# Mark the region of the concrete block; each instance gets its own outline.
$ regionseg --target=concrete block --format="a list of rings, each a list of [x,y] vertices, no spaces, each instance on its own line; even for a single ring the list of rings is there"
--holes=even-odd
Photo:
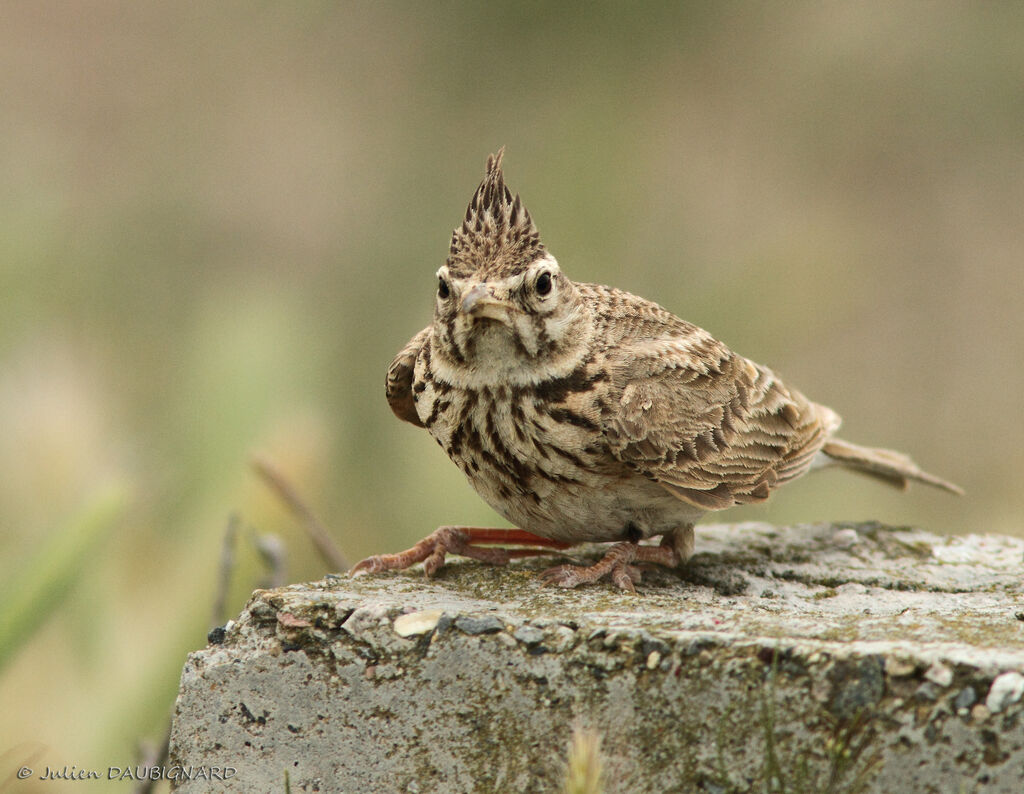
[[[237,771],[216,790],[255,792],[559,792],[573,724],[601,734],[607,792],[964,792],[1024,792],[1024,540],[991,536],[939,537],[916,530],[861,524],[785,526],[745,524],[698,527],[697,554],[681,572],[652,571],[633,596],[604,585],[569,591],[542,586],[535,573],[557,561],[550,556],[496,568],[456,559],[430,582],[418,570],[353,579],[345,577],[256,593],[220,643],[190,655],[183,672],[172,733],[171,762],[183,770],[230,766]],[[181,778],[178,791],[207,791],[210,782]],[[600,547],[581,547],[573,556],[593,559]]]

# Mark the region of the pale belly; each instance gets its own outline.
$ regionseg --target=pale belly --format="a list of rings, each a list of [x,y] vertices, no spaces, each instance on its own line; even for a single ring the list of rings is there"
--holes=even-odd
[[[611,541],[656,536],[695,522],[703,515],[703,511],[676,498],[655,483],[639,475],[631,474],[625,477],[585,485],[565,484],[548,494],[542,495],[539,503],[531,498],[496,499],[487,482],[469,477],[471,484],[496,511],[517,526],[542,536],[573,543]]]
[[[502,387],[467,392],[426,383],[417,393],[417,412],[433,437],[467,476],[471,485],[491,507],[517,527],[542,536],[567,542],[610,541],[660,535],[696,521],[704,512],[670,494],[658,484],[624,466],[608,450],[596,421],[597,408],[587,404],[585,394],[563,411],[538,408],[531,393]]]

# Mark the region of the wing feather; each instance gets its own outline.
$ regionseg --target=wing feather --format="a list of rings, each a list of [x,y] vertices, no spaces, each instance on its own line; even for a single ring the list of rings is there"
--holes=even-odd
[[[713,510],[766,499],[774,488],[806,472],[813,458],[840,423],[837,415],[784,385],[771,371],[735,354],[700,328],[683,323],[665,329],[664,337],[622,341],[607,354],[613,389],[602,418],[605,436],[614,455],[631,468],[655,480],[678,498],[705,509]]]
[[[424,426],[417,413],[413,396],[413,382],[415,361],[429,337],[432,326],[428,326],[415,335],[399,353],[388,368],[385,387],[387,400],[392,410],[397,417],[420,427]]]

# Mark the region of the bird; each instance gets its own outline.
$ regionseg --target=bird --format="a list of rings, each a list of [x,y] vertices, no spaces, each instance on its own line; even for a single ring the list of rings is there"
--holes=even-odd
[[[452,235],[446,261],[437,271],[432,322],[413,337],[387,368],[386,399],[397,418],[427,430],[487,504],[517,528],[443,526],[403,553],[370,556],[351,569],[353,574],[403,569],[420,562],[430,578],[451,553],[494,564],[587,542],[612,543],[601,559],[589,566],[562,564],[541,573],[542,582],[567,588],[606,580],[633,593],[647,563],[678,568],[695,552],[694,524],[707,513],[766,500],[776,489],[813,470],[836,465],[905,489],[912,480],[960,495],[961,488],[922,470],[907,454],[862,446],[837,438],[840,415],[784,383],[772,370],[735,353],[709,333],[648,300],[612,287],[570,280],[543,243],[525,204],[504,184],[503,147],[487,159],[485,175]]]

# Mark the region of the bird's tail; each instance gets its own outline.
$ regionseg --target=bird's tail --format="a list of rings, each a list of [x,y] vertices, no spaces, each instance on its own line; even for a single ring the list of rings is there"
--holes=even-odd
[[[835,463],[859,472],[875,477],[899,488],[906,488],[911,480],[924,483],[958,495],[963,495],[964,491],[956,485],[924,471],[907,455],[890,450],[860,446],[840,439],[832,438],[825,443],[821,451],[827,459],[821,462],[825,465]]]

